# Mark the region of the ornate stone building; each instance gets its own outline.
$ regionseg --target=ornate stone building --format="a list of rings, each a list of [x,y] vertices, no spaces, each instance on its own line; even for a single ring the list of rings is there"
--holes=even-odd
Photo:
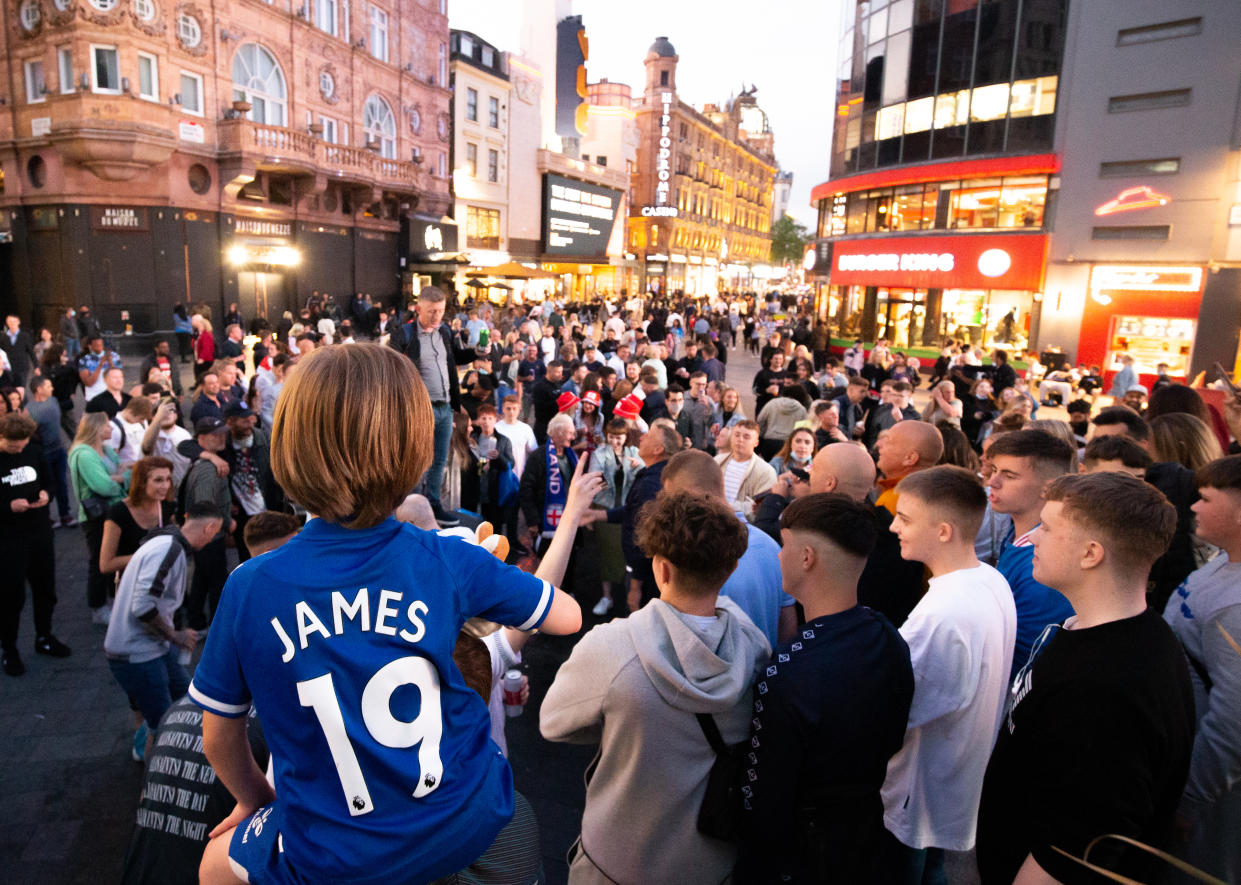
[[[247,317],[295,308],[315,289],[345,300],[358,290],[386,299],[397,295],[411,219],[447,214],[450,134],[446,0],[69,0],[9,0],[3,6],[7,60],[0,75],[0,256],[0,298],[29,321],[46,322],[65,307],[90,304],[106,329],[168,329],[176,302],[238,303]]]
[[[639,262],[639,288],[667,291],[683,290],[694,296],[753,285],[752,267],[769,262],[773,184],[776,171],[773,135],[751,87],[722,107],[708,104],[699,112],[676,94],[676,69],[679,58],[667,37],[658,37],[645,58],[646,82],[642,100],[635,106],[640,140],[631,189],[628,246]]]

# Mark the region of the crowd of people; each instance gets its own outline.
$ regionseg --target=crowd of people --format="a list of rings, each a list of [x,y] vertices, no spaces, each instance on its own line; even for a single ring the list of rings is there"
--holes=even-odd
[[[143,360],[135,384],[95,329],[78,330],[79,355],[52,339],[37,356],[14,316],[2,336],[11,395],[0,427],[5,673],[23,675],[16,634],[29,584],[38,654],[70,655],[52,631],[56,595],[54,527],[80,525],[90,561],[85,593],[113,674],[136,716],[132,755],[147,764],[126,882],[526,882],[540,878],[539,828],[506,763],[505,706],[517,702],[507,683],[532,632],[577,635],[587,607],[596,619],[545,691],[538,724],[546,740],[596,744],[570,882],[945,882],[945,852],[974,852],[982,882],[1094,882],[1088,863],[1147,883],[1161,880],[1160,863],[1132,842],[1167,850],[1226,882],[1241,879],[1241,580],[1241,399],[1217,409],[1163,373],[1148,394],[1130,368],[1102,398],[1102,379],[1083,372],[1058,378],[999,349],[986,361],[970,342],[947,342],[932,370],[882,340],[832,353],[825,327],[792,298],[655,298],[498,308],[427,286],[405,310],[384,310],[360,293],[346,315],[319,293],[273,328],[229,310],[218,345],[207,309],[178,314],[178,358],[163,340]],[[753,378],[729,377],[729,358],[744,346],[762,361]],[[1038,417],[1056,397],[1068,419]],[[193,362],[193,382],[182,390],[181,364]]]

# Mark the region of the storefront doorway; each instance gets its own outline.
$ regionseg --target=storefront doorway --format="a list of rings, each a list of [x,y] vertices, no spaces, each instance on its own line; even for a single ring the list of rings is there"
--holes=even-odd
[[[266,317],[273,328],[285,309],[289,309],[284,273],[277,273],[242,269],[238,271],[238,304],[242,315],[248,319],[258,317]]]

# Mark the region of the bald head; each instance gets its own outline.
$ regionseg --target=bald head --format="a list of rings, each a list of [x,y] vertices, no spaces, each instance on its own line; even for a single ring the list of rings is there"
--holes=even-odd
[[[723,471],[711,456],[701,450],[689,449],[675,454],[665,465],[661,475],[662,489],[670,495],[683,492],[705,494],[724,500]]]
[[[915,471],[935,466],[943,455],[944,450],[942,434],[932,424],[916,420],[908,420],[897,423],[882,436],[877,445],[878,454],[877,465],[887,479],[899,479]]]
[[[816,454],[811,467],[810,489],[812,493],[837,492],[857,501],[864,499],[875,483],[876,470],[874,462],[870,456],[861,446],[850,443],[839,442],[825,446]]]

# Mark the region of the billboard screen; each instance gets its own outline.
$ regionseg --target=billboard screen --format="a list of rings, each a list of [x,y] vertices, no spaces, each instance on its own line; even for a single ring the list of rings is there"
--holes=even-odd
[[[543,221],[542,236],[544,253],[550,256],[605,257],[615,221],[622,200],[622,191],[577,181],[553,174],[545,174],[543,184]]]

